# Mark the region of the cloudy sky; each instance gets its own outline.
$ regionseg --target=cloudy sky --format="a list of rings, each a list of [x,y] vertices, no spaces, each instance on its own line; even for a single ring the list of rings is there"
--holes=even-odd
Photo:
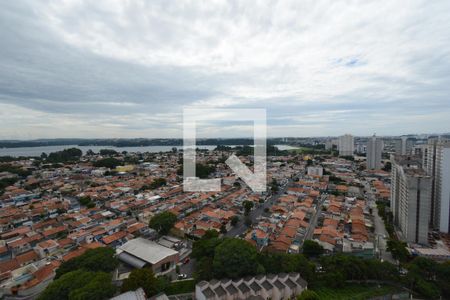
[[[358,135],[390,135],[450,131],[450,1],[297,1],[173,1],[161,0],[23,1],[1,1],[0,15],[0,139],[23,139],[65,137],[182,137],[182,107],[233,108],[267,108],[268,136],[314,136],[337,135],[349,132]],[[212,123],[199,129],[199,136],[250,136],[251,123]]]

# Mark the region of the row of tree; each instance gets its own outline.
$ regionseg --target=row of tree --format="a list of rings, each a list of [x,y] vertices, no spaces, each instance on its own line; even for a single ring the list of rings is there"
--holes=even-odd
[[[207,231],[205,235],[199,240],[194,242],[192,255],[191,256],[197,260],[195,274],[196,280],[209,280],[213,278],[238,278],[246,276],[267,273],[294,272],[300,272],[307,278],[314,273],[314,266],[302,255],[293,255],[278,253],[259,253],[254,246],[244,240],[233,238],[219,238],[217,231]]]
[[[340,288],[348,281],[360,281],[375,280],[381,282],[389,282],[402,285],[429,299],[435,299],[441,296],[446,298],[450,297],[450,261],[443,263],[438,263],[426,258],[418,257],[404,265],[408,271],[406,276],[401,276],[397,266],[386,261],[382,262],[376,259],[365,259],[354,256],[341,254],[322,256],[323,250],[312,241],[306,241],[303,247],[303,254],[295,254],[258,252],[254,246],[244,240],[232,238],[219,238],[217,232],[209,231],[199,240],[194,242],[192,256],[197,260],[195,272],[195,280],[206,280],[228,278],[237,278],[267,273],[298,272],[307,280],[310,288],[325,286],[333,288]]]
[[[72,300],[91,299],[110,299],[116,292],[116,288],[112,283],[112,278],[111,273],[118,265],[118,260],[114,257],[115,252],[112,248],[105,247],[88,250],[82,255],[62,263],[56,272],[55,280],[47,286],[43,293],[39,296],[38,300],[53,300],[68,299]]]

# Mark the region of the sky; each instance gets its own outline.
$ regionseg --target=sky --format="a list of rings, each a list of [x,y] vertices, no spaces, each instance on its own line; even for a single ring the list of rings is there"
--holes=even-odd
[[[267,135],[271,137],[298,136],[333,136],[349,133],[356,135],[397,135],[415,133],[450,133],[450,1],[367,1],[289,1],[176,1],[158,0],[26,1],[1,1],[0,11],[0,139],[75,138],[182,138],[183,108],[266,109],[268,126]],[[246,137],[252,134],[252,122],[213,122],[200,123],[196,133],[202,137]]]

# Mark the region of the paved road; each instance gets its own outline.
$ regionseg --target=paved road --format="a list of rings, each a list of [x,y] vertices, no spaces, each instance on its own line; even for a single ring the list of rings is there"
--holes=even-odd
[[[180,274],[186,274],[188,279],[193,277],[194,268],[195,264],[195,259],[191,258],[189,262],[180,266]]]
[[[374,222],[375,232],[374,230],[375,238],[374,243],[376,248],[379,252],[379,258],[385,261],[390,262],[394,264],[397,262],[393,258],[390,252],[387,251],[387,239],[389,236],[385,228],[383,219],[379,216],[378,211],[376,204],[376,198],[372,191],[369,182],[364,182],[366,194],[366,199],[368,203],[372,209],[372,214],[374,218]]]
[[[376,206],[372,208],[374,217],[375,233],[376,236],[375,243],[377,247],[380,252],[380,258],[384,260],[395,264],[397,262],[393,258],[390,252],[387,251],[387,242],[386,238],[388,237],[388,234],[385,228],[384,222],[380,216],[378,214],[378,210]]]
[[[259,221],[257,219],[263,215],[265,208],[269,208],[277,202],[279,197],[283,195],[289,186],[292,181],[290,178],[286,185],[280,187],[278,192],[269,197],[263,204],[258,204],[257,207],[250,211],[249,217],[251,218],[253,225]],[[244,223],[245,217],[242,216],[238,224],[228,231],[225,235],[229,237],[235,237],[242,234],[246,232],[248,228]]]
[[[316,212],[312,218],[312,219],[305,235],[301,243],[301,246],[305,240],[309,240],[312,239],[315,227],[317,226],[317,222],[322,210],[322,206],[327,197],[326,195],[321,195],[321,198],[317,206]]]

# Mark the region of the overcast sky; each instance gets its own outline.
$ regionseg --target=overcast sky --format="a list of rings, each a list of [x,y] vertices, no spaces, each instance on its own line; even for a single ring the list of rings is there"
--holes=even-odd
[[[125,1],[121,0],[63,1],[1,1],[0,11],[0,139],[22,139],[70,137],[182,137],[182,108],[188,106],[215,108],[267,108],[269,136],[320,136],[350,133],[357,135],[397,135],[411,133],[435,133],[450,132],[450,1],[316,1],[197,1]],[[250,136],[251,124],[213,123],[199,129],[199,135],[215,137]]]

